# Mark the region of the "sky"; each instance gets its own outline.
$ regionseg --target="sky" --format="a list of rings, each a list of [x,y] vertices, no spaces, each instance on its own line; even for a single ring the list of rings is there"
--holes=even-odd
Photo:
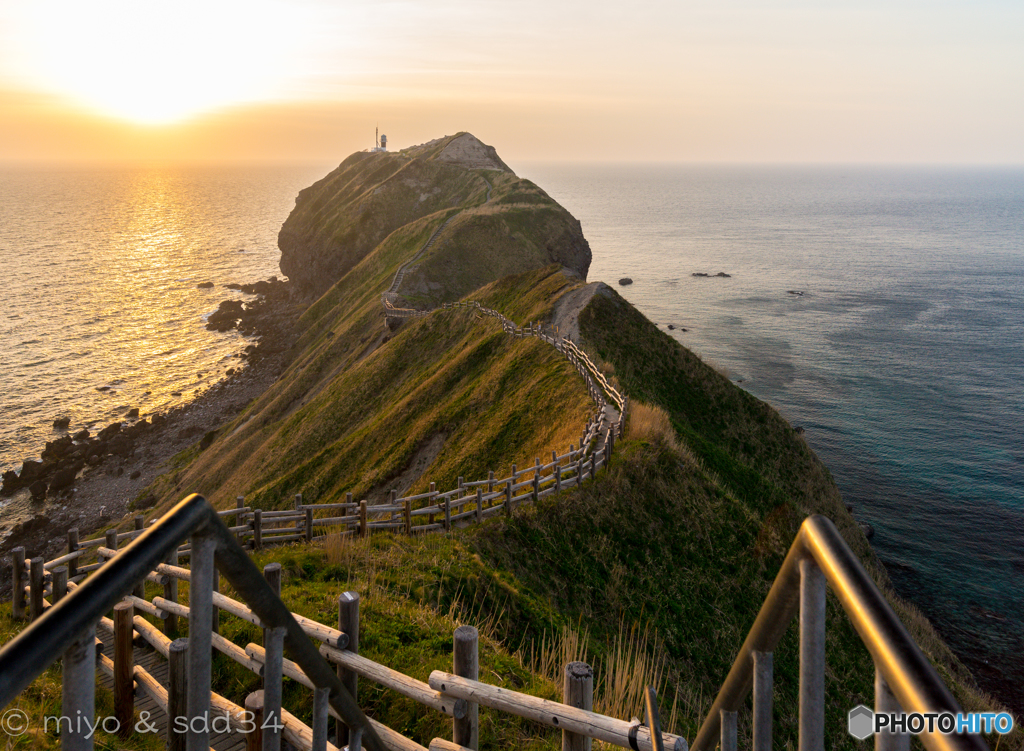
[[[371,146],[378,124],[394,150],[460,131],[471,131],[510,161],[1024,164],[1024,2],[1010,1],[799,0],[791,2],[731,0],[638,3],[548,0],[363,0],[245,0],[89,0],[0,0],[0,162],[308,162],[337,161],[353,151]]]

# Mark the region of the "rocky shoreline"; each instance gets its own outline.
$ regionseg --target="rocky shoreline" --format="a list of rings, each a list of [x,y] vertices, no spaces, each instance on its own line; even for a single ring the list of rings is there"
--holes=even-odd
[[[32,517],[14,527],[0,546],[0,595],[10,593],[10,558],[13,547],[24,546],[28,557],[54,558],[63,551],[67,530],[78,527],[82,539],[152,505],[156,499],[141,492],[166,470],[168,459],[198,441],[211,440],[217,429],[232,419],[276,380],[291,359],[291,351],[298,334],[296,323],[306,303],[290,283],[273,279],[249,285],[230,285],[257,297],[248,301],[224,301],[208,321],[207,328],[223,331],[236,328],[244,334],[261,337],[241,354],[243,366],[192,401],[166,412],[140,418],[136,410],[130,421],[113,423],[93,435],[82,429],[47,443],[40,462],[25,462],[21,473],[5,472],[2,485],[5,496],[27,489],[33,497],[31,504],[39,507]]]

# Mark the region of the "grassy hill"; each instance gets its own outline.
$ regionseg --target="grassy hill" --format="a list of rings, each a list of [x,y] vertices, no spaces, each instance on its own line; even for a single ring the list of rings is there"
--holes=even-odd
[[[658,686],[667,728],[692,739],[752,623],[802,519],[813,512],[829,515],[967,709],[993,706],[921,615],[892,594],[887,575],[843,503],[828,470],[779,414],[700,361],[611,290],[596,294],[578,315],[581,343],[636,404],[626,434],[607,470],[591,483],[452,534],[410,538],[383,533],[364,539],[261,551],[257,561],[283,563],[283,597],[295,611],[332,624],[339,592],[356,589],[362,596],[362,653],[420,679],[451,665],[451,630],[465,622],[481,628],[481,679],[549,698],[559,697],[561,665],[572,659],[586,659],[597,668],[596,708],[623,717],[642,716],[639,691],[646,682]],[[438,311],[390,330],[383,326],[379,295],[440,225],[455,217],[407,278],[406,298],[424,305],[469,296],[517,321],[551,321],[560,299],[583,286],[582,274],[562,272],[579,224],[536,186],[515,177],[492,152],[458,135],[399,154],[355,154],[321,182],[304,191],[282,234],[282,267],[294,281],[322,295],[304,312],[290,366],[269,390],[218,432],[206,449],[194,446],[149,490],[161,498],[154,515],[189,492],[200,492],[222,507],[241,495],[261,509],[289,506],[296,491],[314,502],[383,497],[391,488],[416,493],[432,481],[449,488],[458,476],[477,479],[574,443],[592,406],[579,375],[546,344],[504,335],[494,320],[465,309]],[[833,597],[829,596],[826,683],[827,748],[859,748],[845,732],[846,711],[873,700],[873,665]],[[372,716],[424,744],[451,731],[447,721],[361,680],[361,703]],[[776,748],[795,748],[797,665],[795,630],[791,629],[776,653]],[[481,748],[558,748],[558,733],[482,709]],[[238,702],[259,680],[227,660],[217,659],[217,688]],[[288,708],[309,720],[309,694],[292,685],[286,694]],[[223,633],[243,645],[255,635],[247,625],[225,618]],[[25,701],[43,703],[48,695],[44,678]],[[1024,749],[1019,730],[999,748]],[[0,630],[17,628],[0,613]]]

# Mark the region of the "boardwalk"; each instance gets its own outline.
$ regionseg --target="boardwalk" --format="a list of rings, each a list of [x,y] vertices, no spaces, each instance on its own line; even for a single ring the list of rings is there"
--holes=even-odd
[[[144,711],[149,713],[147,723],[157,728],[157,733],[162,740],[166,740],[168,723],[166,713],[143,691],[137,691],[135,700],[136,722],[140,722],[139,714]],[[160,654],[151,649],[134,647],[135,664],[141,666],[166,688],[168,679],[168,663]],[[244,751],[246,746],[245,737],[242,733],[217,733],[210,736],[211,748],[217,751]],[[113,635],[100,630],[96,633],[103,642],[103,653],[113,660]],[[102,671],[98,671],[99,684],[109,690],[113,691],[113,681]]]

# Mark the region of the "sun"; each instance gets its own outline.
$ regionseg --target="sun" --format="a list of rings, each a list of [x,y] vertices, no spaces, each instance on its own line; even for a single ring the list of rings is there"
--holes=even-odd
[[[272,0],[238,2],[178,0],[174,3],[106,0],[89,2],[24,3],[31,39],[25,48],[34,58],[30,64],[36,77],[47,88],[67,96],[100,113],[138,123],[161,124],[177,122],[207,111],[239,103],[283,96],[294,55],[292,30],[297,21],[295,8]]]

